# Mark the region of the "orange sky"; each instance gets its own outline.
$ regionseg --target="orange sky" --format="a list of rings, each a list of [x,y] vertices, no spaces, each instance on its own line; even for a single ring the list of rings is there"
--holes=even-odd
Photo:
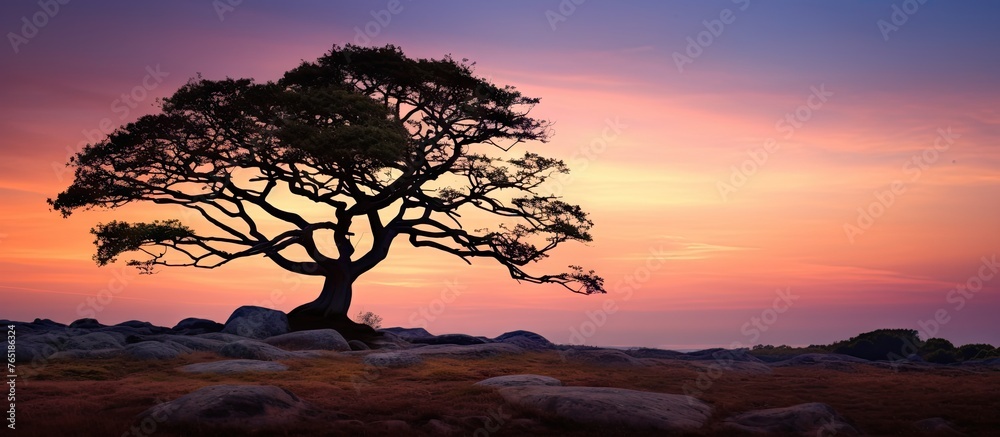
[[[592,212],[594,243],[567,246],[537,267],[540,273],[574,263],[597,269],[607,280],[609,295],[580,297],[555,286],[516,284],[502,268],[482,261],[470,267],[454,257],[397,243],[389,260],[356,282],[354,308],[382,314],[387,326],[424,326],[433,333],[459,332],[492,336],[518,328],[536,331],[559,343],[680,347],[827,343],[877,328],[935,328],[923,322],[944,309],[950,318],[936,333],[957,343],[984,342],[1000,345],[998,283],[988,280],[960,306],[954,287],[979,276],[983,257],[993,258],[1000,247],[1000,153],[997,36],[974,12],[958,7],[946,16],[920,15],[886,42],[873,23],[887,12],[876,5],[828,6],[836,26],[820,27],[800,40],[780,38],[783,25],[821,13],[790,8],[772,17],[763,5],[730,28],[681,74],[670,57],[723,4],[658,6],[648,11],[672,22],[668,27],[630,8],[588,3],[553,31],[544,18],[545,7],[518,3],[509,11],[474,11],[468,6],[436,11],[463,18],[454,30],[432,28],[435,5],[409,6],[375,37],[374,44],[397,43],[412,57],[453,55],[477,61],[477,73],[543,99],[533,114],[556,122],[553,142],[518,146],[567,161],[573,178],[548,188]],[[166,96],[200,71],[206,78],[243,77],[271,80],[303,59],[319,57],[334,42],[350,42],[381,2],[361,7],[276,10],[246,4],[221,21],[207,6],[190,4],[159,14],[119,4],[128,20],[114,20],[87,5],[69,5],[29,44],[4,52],[0,106],[0,318],[27,320],[39,317],[68,322],[86,315],[111,324],[134,318],[170,326],[186,316],[223,320],[239,305],[254,304],[289,310],[316,297],[318,279],[295,277],[261,259],[241,260],[216,271],[168,269],[143,277],[120,264],[99,269],[90,258],[94,251],[90,226],[113,219],[183,218],[174,207],[133,206],[119,211],[78,213],[64,220],[44,203],[70,183],[70,174],[54,171],[105,117],[115,126],[155,110],[154,98]],[[169,75],[125,114],[115,100],[134,89],[157,64]],[[789,308],[760,329],[751,324],[774,306],[777,290],[796,296]],[[32,10],[27,6],[3,16],[10,26]],[[876,213],[869,227],[858,222],[859,207]],[[822,87],[826,102],[809,96]],[[168,23],[186,23],[184,32]]]

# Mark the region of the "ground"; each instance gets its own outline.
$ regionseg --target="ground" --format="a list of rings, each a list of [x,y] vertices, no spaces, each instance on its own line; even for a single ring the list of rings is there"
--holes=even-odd
[[[322,412],[310,421],[263,431],[259,435],[400,435],[398,430],[370,425],[372,421],[401,420],[410,424],[413,435],[429,435],[431,419],[441,420],[460,435],[491,436],[526,435],[611,436],[642,435],[634,431],[585,426],[531,413],[507,404],[493,389],[473,386],[475,382],[494,376],[528,373],[553,376],[572,386],[604,386],[680,394],[701,376],[710,386],[696,396],[714,406],[714,413],[706,431],[690,435],[732,435],[712,428],[727,417],[739,412],[814,402],[827,403],[868,435],[916,435],[912,423],[926,418],[943,417],[970,435],[992,435],[1000,426],[999,371],[975,373],[955,367],[903,372],[870,365],[856,365],[849,371],[807,367],[778,367],[770,374],[728,372],[706,379],[703,371],[683,361],[666,361],[643,367],[612,367],[565,360],[557,351],[547,351],[476,359],[426,357],[425,362],[409,368],[377,369],[362,364],[360,355],[345,355],[282,361],[290,367],[287,372],[242,374],[229,376],[185,374],[175,369],[182,365],[221,359],[216,354],[201,352],[166,361],[141,361],[125,358],[49,362],[36,377],[18,382],[17,434],[47,436],[63,435],[94,436],[152,435],[164,437],[199,434],[199,429],[138,429],[137,415],[160,402],[174,399],[201,387],[219,384],[268,384],[288,389]]]

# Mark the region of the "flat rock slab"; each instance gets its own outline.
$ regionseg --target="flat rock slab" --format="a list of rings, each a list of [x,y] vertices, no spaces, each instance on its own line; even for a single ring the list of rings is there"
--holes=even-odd
[[[333,329],[318,329],[316,330],[309,330],[292,332],[267,338],[264,342],[282,349],[294,351],[307,350],[326,350],[343,351],[352,350],[347,340],[340,333]]]
[[[602,387],[521,386],[501,388],[497,391],[510,403],[541,412],[555,415],[578,423],[626,427],[630,429],[654,430],[667,432],[690,431],[703,427],[711,415],[712,408],[703,402],[690,396]]]
[[[407,352],[386,352],[382,353],[372,353],[364,356],[362,360],[364,364],[380,368],[398,368],[409,367],[420,363],[424,360],[418,355]]]
[[[489,378],[473,384],[479,386],[502,387],[527,386],[562,386],[561,380],[547,376],[531,374],[520,374],[518,375],[507,375]]]
[[[243,340],[227,344],[218,351],[220,355],[231,358],[261,360],[270,361],[294,358],[297,356],[294,353],[283,350],[271,345],[262,342],[250,340]]]
[[[826,435],[848,436],[853,435],[859,435],[859,432],[827,404],[819,403],[807,403],[788,407],[750,411],[733,416],[724,420],[721,426],[725,429],[753,434],[768,435],[776,434],[809,436]]]
[[[177,369],[183,372],[190,373],[230,374],[234,374],[250,372],[278,372],[287,370],[288,366],[277,362],[256,360],[236,359],[238,360],[227,360],[212,362],[198,363],[187,365]]]
[[[245,385],[216,385],[202,388],[174,400],[154,406],[142,414],[140,418],[151,417],[167,426],[194,425],[201,427],[218,427],[252,429],[269,426],[276,426],[299,421],[312,413],[311,408],[294,394],[284,389],[275,386]]]
[[[566,351],[563,355],[567,358],[592,364],[608,366],[645,366],[644,362],[631,356],[620,350],[612,349],[573,349]]]
[[[501,343],[486,343],[488,344],[464,345],[433,345],[409,349],[408,352],[420,355],[425,355],[455,358],[480,358],[511,354],[520,354],[526,351],[522,348],[511,344]]]

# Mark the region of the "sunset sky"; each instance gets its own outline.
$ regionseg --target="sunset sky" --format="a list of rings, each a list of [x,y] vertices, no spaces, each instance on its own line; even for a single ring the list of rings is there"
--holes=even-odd
[[[292,275],[262,259],[245,259],[216,270],[165,269],[145,277],[120,263],[100,268],[93,263],[92,225],[112,220],[190,219],[175,208],[139,204],[117,211],[80,212],[64,220],[45,203],[73,181],[65,162],[85,143],[101,140],[105,131],[157,110],[156,98],[168,96],[192,77],[274,80],[304,60],[314,60],[336,44],[399,45],[408,56],[475,60],[477,74],[542,99],[532,114],[555,122],[552,142],[518,145],[513,154],[529,150],[567,161],[573,177],[545,188],[588,210],[595,224],[593,244],[569,244],[530,271],[547,274],[577,263],[597,270],[607,280],[608,295],[579,296],[554,285],[517,284],[500,266],[482,261],[469,266],[453,256],[397,244],[388,260],[356,282],[353,309],[380,313],[386,326],[422,326],[437,334],[457,332],[490,336],[517,329],[535,331],[558,343],[679,348],[827,343],[879,328],[911,328],[958,343],[1000,343],[1000,252],[1000,32],[998,3],[929,1],[715,1],[628,2],[565,0],[482,2],[451,1],[287,2],[249,0],[70,2],[56,7],[21,0],[5,2],[0,21],[7,43],[0,56],[0,318],[29,321],[37,317],[65,322],[88,316],[109,324],[137,318],[170,327],[185,316],[224,321],[237,306],[252,304],[288,311],[317,297],[320,280]]]

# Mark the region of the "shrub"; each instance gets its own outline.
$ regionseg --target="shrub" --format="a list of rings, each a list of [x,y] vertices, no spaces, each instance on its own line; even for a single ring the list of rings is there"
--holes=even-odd
[[[925,361],[933,363],[943,364],[954,363],[955,361],[955,353],[952,351],[942,349],[938,349],[931,352],[925,356]]]
[[[962,346],[955,351],[955,355],[958,360],[975,360],[988,358],[996,355],[996,349],[992,346],[988,344],[967,344]]]
[[[355,318],[356,322],[367,325],[374,329],[379,329],[383,320],[381,316],[379,316],[374,313],[370,311],[365,312],[359,311]]]
[[[920,347],[920,351],[921,355],[926,355],[938,350],[947,351],[955,351],[955,346],[951,342],[945,339],[939,338],[930,338]]]
[[[890,360],[903,356],[905,351],[914,349],[921,344],[917,331],[910,329],[882,329],[860,334],[850,339],[832,344],[828,348],[833,352],[870,360]]]

